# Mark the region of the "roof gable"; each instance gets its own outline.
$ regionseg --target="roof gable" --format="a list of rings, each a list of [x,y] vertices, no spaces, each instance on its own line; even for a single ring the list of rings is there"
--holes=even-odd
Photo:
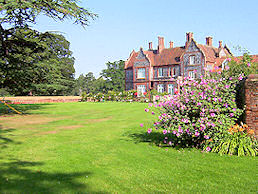
[[[192,39],[189,45],[187,46],[186,51],[187,52],[197,52],[201,50],[198,48],[198,44]]]
[[[141,60],[143,59],[146,59],[146,57],[144,53],[142,48],[140,48],[140,52],[139,50],[137,57],[135,58]]]

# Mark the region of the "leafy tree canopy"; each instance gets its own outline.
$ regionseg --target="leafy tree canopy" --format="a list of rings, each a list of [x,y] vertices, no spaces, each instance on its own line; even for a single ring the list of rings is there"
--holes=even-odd
[[[45,33],[41,33],[26,27],[21,28],[16,28],[14,32],[8,36],[8,41],[4,42],[6,47],[6,52],[2,53],[0,60],[0,65],[1,87],[7,87],[12,94],[19,95],[26,95],[31,91],[36,95],[66,95],[68,91],[72,86],[74,81],[74,59],[72,56],[72,52],[69,50],[70,44],[62,35],[47,32]]]
[[[106,63],[107,69],[101,70],[103,71],[99,74],[106,80],[106,86],[108,90],[121,91],[123,91],[125,87],[125,78],[124,65],[124,61],[120,60],[119,61],[111,62]]]
[[[97,17],[97,15],[84,8],[79,6],[77,0],[2,0],[0,3],[0,20],[1,24],[6,23],[16,26],[23,26],[29,23],[35,23],[36,19],[39,14],[43,14],[53,19],[62,21],[66,19],[72,20],[75,24],[80,24],[83,26],[87,26],[89,23],[89,19],[93,19]]]

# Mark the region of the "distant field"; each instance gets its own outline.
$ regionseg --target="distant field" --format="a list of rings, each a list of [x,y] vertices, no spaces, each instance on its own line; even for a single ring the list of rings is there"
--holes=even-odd
[[[97,103],[78,102],[76,103],[60,103],[25,105],[13,105],[19,110],[24,111],[25,115],[5,115],[0,117],[0,193],[75,193],[79,192],[100,193],[257,193],[257,159],[253,157],[222,156],[212,153],[203,153],[194,149],[177,150],[157,147],[146,140],[146,129],[140,128],[139,123],[148,124],[151,120],[150,114],[143,112],[146,104],[134,103],[121,103],[117,102]],[[0,112],[4,113],[5,109],[1,104]]]

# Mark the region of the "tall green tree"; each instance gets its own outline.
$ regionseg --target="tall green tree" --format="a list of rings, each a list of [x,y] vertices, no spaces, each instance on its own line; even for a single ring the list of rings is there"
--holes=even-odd
[[[8,50],[8,57],[1,58],[0,65],[0,73],[2,76],[2,86],[7,87],[10,92],[16,95],[27,95],[30,91],[35,95],[67,95],[73,86],[74,82],[74,58],[72,57],[72,53],[69,49],[70,43],[62,35],[50,33],[41,33],[26,27],[15,29],[15,33],[10,35],[9,39],[12,43]]]
[[[34,78],[32,86],[32,91],[37,95],[68,95],[72,93],[72,89],[75,83],[74,76],[75,71],[74,66],[74,58],[72,57],[72,53],[69,49],[70,45],[69,41],[66,40],[64,36],[60,35],[61,34],[46,33],[44,42],[47,46],[43,53],[44,57],[37,63],[35,63],[37,75]]]
[[[95,85],[96,81],[96,79],[93,74],[94,73],[90,72],[86,74],[85,73],[85,77],[82,73],[76,80],[76,81],[73,93],[75,95],[81,95],[82,92],[90,93],[94,93],[96,90],[97,89]]]
[[[107,88],[107,90],[120,91],[124,91],[125,87],[124,82],[125,84],[125,78],[124,65],[124,61],[122,60],[118,60],[120,61],[110,62],[106,63],[107,68],[101,71],[100,75],[104,78],[105,82],[105,88]]]
[[[51,38],[49,33],[41,33],[35,30],[30,29],[28,26],[35,23],[38,16],[42,14],[59,21],[70,20],[74,23],[82,25],[84,27],[88,25],[90,19],[95,19],[97,15],[82,7],[80,7],[77,0],[22,0],[4,0],[0,2],[0,64],[1,68],[0,75],[0,88],[7,87],[17,95],[22,95],[28,93],[27,89],[32,87],[39,92],[59,93],[56,91],[64,91],[65,88],[61,89],[59,86],[71,86],[71,80],[63,78],[73,77],[73,64],[74,60],[70,57],[63,57],[60,61],[59,53],[49,52],[58,48],[59,43],[55,44],[55,48],[53,50],[48,40]],[[46,87],[46,76],[44,80],[42,75],[46,75],[55,83],[49,83],[49,87]],[[59,37],[50,35],[56,40],[62,42]],[[39,79],[43,79],[42,83],[38,83]],[[41,75],[37,80],[35,75]],[[55,68],[55,64],[59,64]]]

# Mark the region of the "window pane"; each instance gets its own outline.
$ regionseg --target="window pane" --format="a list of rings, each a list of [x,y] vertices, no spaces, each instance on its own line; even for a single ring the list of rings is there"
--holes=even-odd
[[[164,93],[164,84],[158,84],[158,92],[160,93]]]
[[[140,96],[144,96],[142,95],[146,92],[146,88],[145,85],[138,85],[137,88],[137,96],[139,97]]]
[[[137,72],[137,78],[145,78],[145,68],[139,68]]]
[[[189,71],[188,74],[189,77],[193,79],[195,78],[195,74],[194,71]]]
[[[158,77],[163,77],[163,68],[159,68],[158,71]]]
[[[195,63],[195,56],[190,56],[190,65],[196,64]]]
[[[172,95],[174,95],[174,85],[172,84],[168,84],[168,93]]]

